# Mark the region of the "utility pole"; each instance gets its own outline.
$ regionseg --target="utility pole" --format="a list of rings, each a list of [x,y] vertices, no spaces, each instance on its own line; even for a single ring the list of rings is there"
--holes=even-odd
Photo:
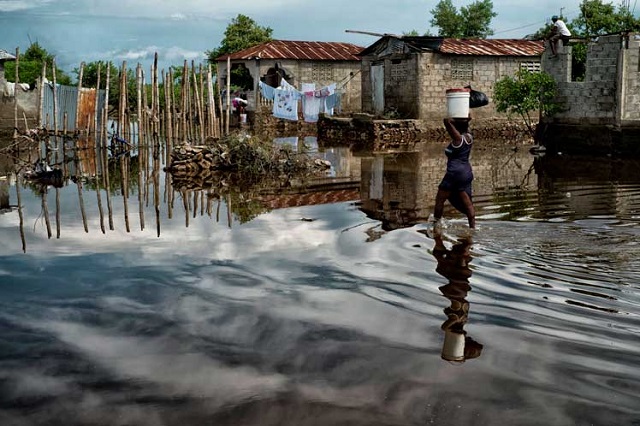
[[[563,15],[563,11],[565,8],[566,7],[561,7],[560,10],[560,15],[558,15],[562,18],[564,18]]]

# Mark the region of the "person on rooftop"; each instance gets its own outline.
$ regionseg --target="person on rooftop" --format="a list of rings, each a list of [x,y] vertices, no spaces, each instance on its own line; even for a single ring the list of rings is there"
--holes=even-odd
[[[552,54],[550,57],[553,58],[557,57],[557,44],[559,40],[562,40],[563,45],[566,45],[569,40],[571,33],[562,19],[560,19],[556,14],[552,18],[553,25],[552,28],[552,33],[548,39]]]

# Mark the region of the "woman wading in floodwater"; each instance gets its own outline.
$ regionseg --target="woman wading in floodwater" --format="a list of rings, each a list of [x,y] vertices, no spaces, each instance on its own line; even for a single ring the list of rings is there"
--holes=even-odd
[[[447,157],[447,166],[446,173],[438,188],[435,202],[434,215],[436,221],[441,220],[445,201],[447,200],[458,210],[467,216],[470,229],[475,227],[475,212],[472,200],[472,189],[473,173],[469,158],[473,143],[473,138],[469,131],[469,124],[471,117],[463,118],[444,118],[443,123],[452,140],[446,148],[445,153]]]

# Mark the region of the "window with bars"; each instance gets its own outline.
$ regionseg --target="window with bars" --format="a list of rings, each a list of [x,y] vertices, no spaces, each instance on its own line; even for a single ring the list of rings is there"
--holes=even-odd
[[[473,61],[467,60],[454,59],[451,63],[451,78],[455,80],[473,80]]]
[[[314,63],[312,66],[312,80],[316,82],[333,81],[333,63]]]
[[[521,62],[520,65],[520,69],[522,70],[526,70],[532,72],[540,72],[541,70],[541,63],[536,61],[528,61],[526,62]]]

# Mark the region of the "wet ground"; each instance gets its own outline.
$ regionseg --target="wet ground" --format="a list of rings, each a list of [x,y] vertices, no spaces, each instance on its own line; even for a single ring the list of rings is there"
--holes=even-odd
[[[62,185],[39,185],[10,174],[10,159],[3,158],[0,188],[0,425],[131,425],[224,424],[239,425],[640,425],[640,162],[627,159],[595,159],[558,156],[535,157],[525,150],[476,150],[473,155],[478,230],[470,233],[462,216],[448,209],[442,230],[427,220],[444,166],[441,146],[429,146],[415,153],[351,153],[348,148],[321,149],[313,138],[284,141],[312,151],[333,163],[327,177],[285,188],[245,188],[240,192],[216,176],[191,187],[177,186],[162,172],[161,155],[112,160],[107,186],[101,166],[87,158],[69,164]]]

